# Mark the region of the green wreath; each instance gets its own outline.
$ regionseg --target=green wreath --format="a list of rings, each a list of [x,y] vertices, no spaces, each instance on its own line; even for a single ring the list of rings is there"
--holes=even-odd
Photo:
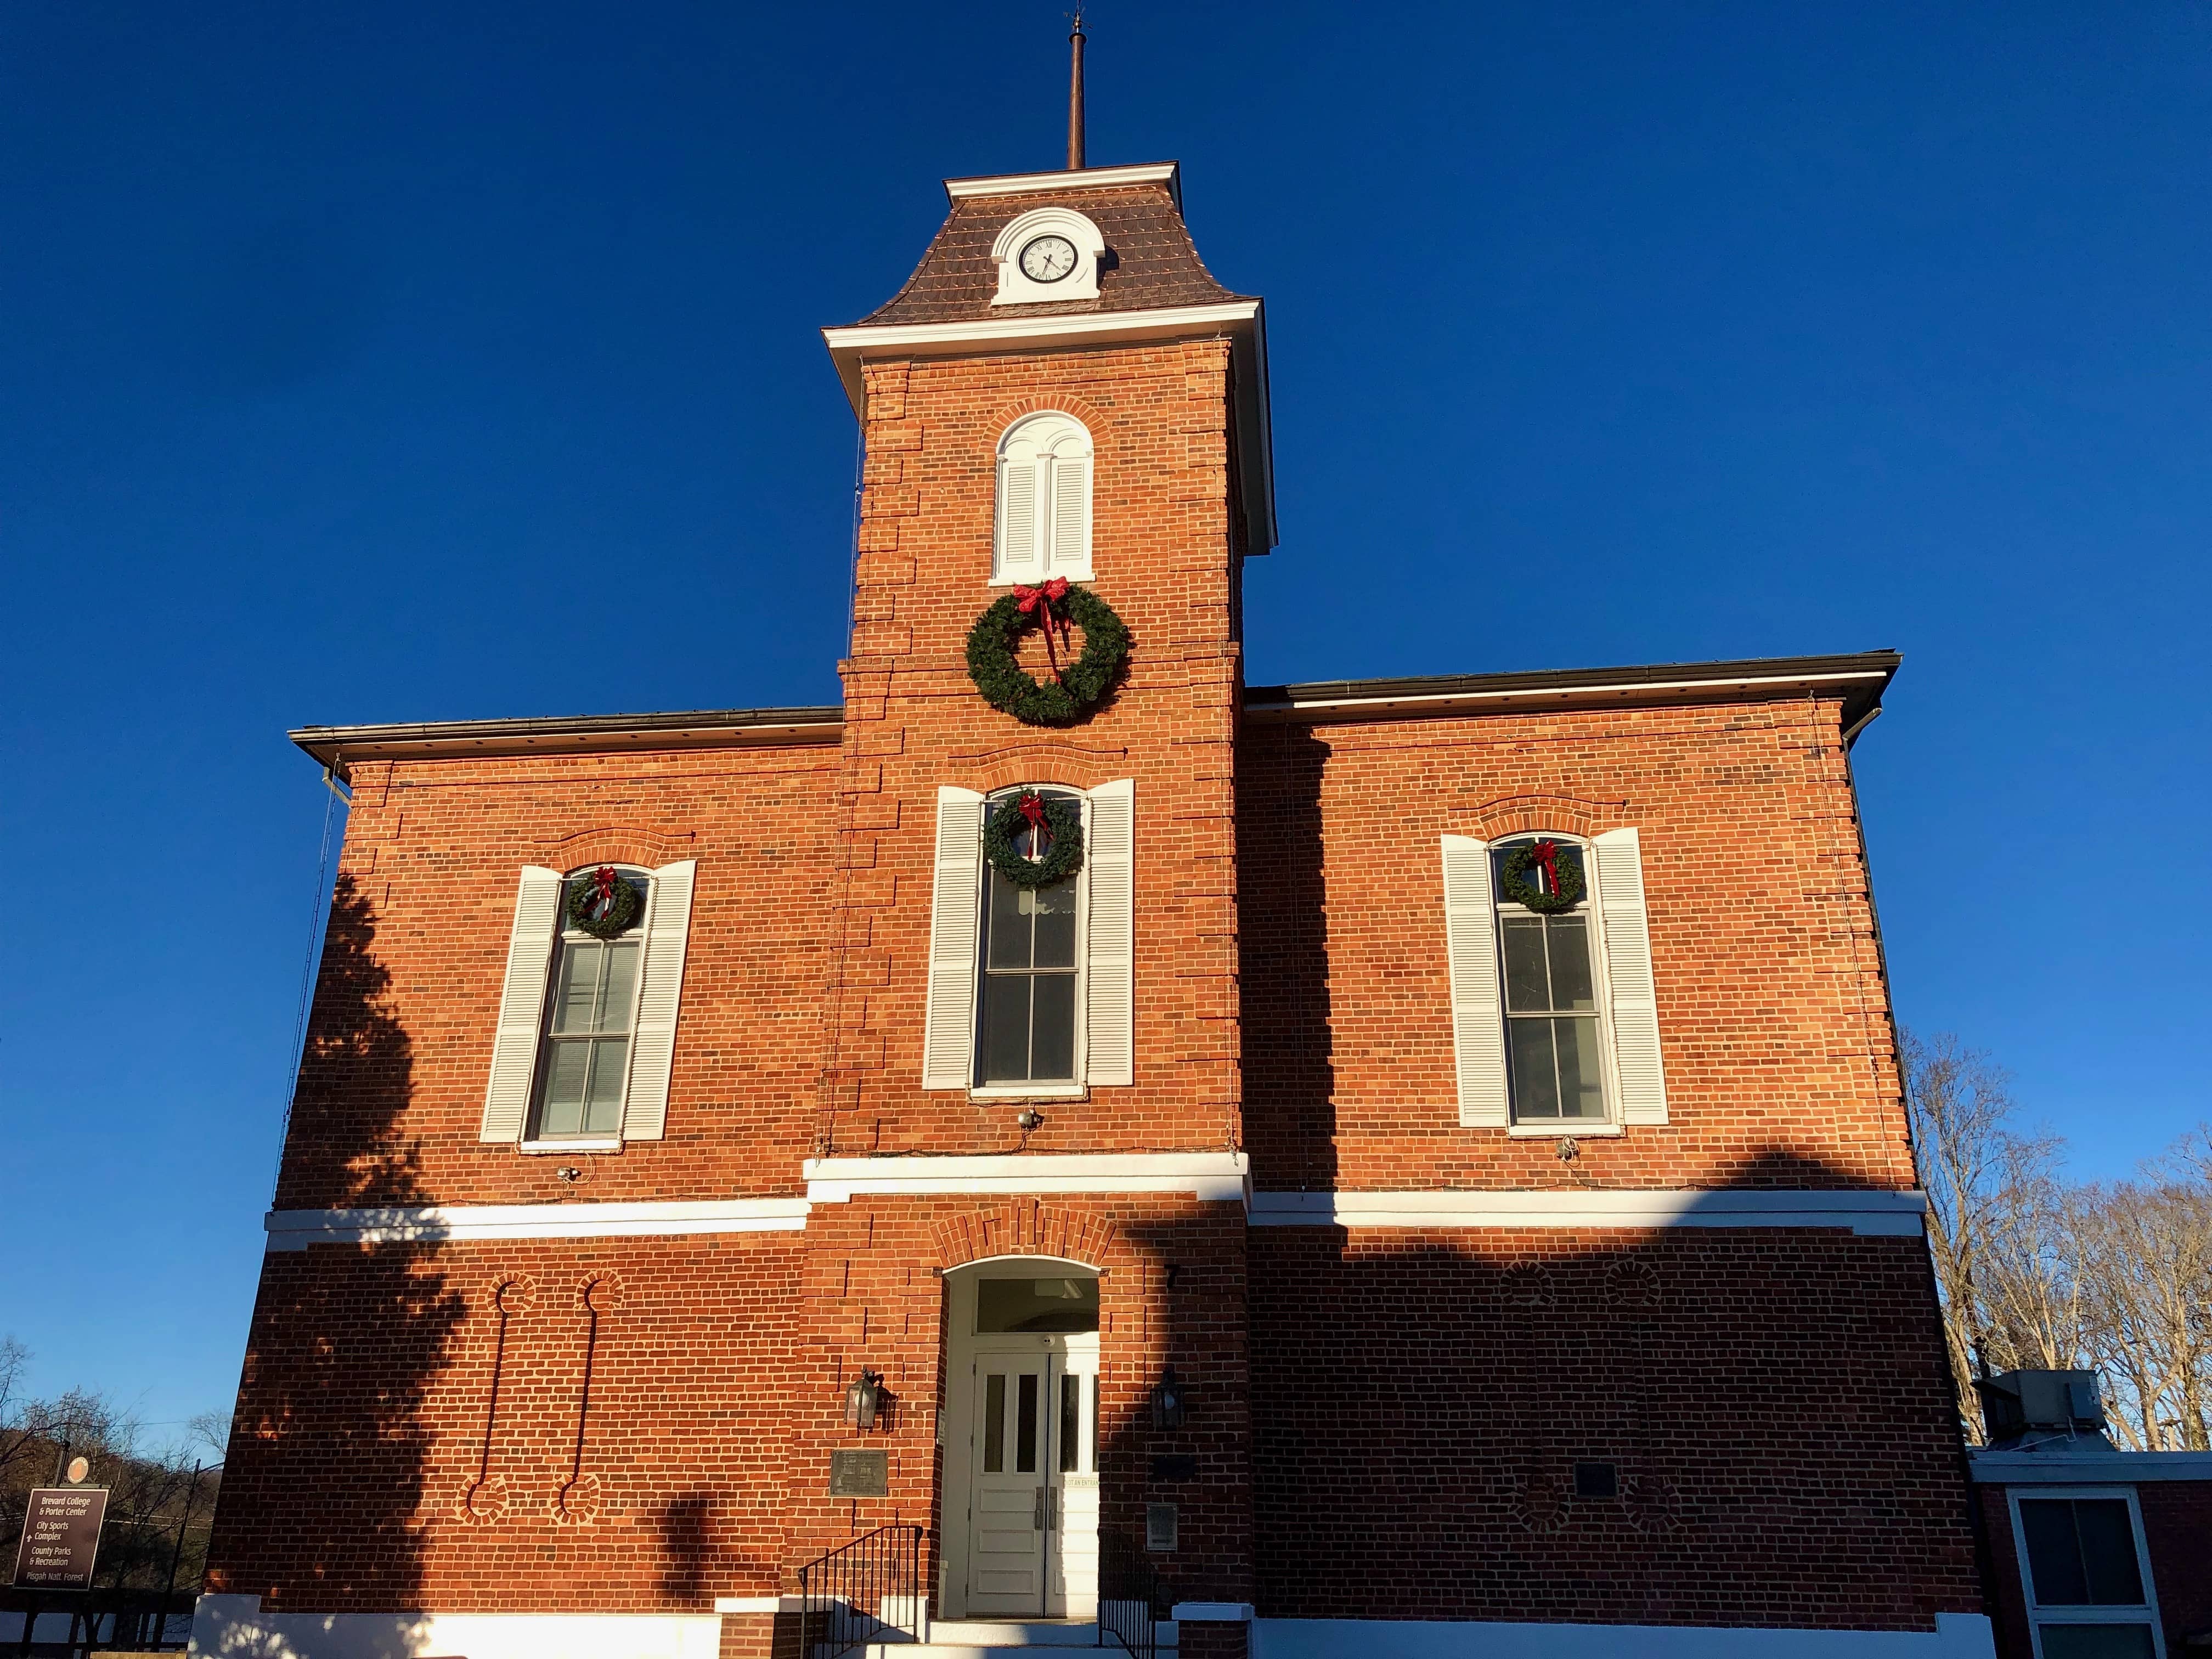
[[[1586,884],[1578,852],[1547,839],[1516,846],[1505,856],[1500,875],[1504,899],[1539,913],[1557,913],[1572,909],[1584,897]],[[1541,864],[1551,884],[1548,891],[1527,878],[1530,867]]]
[[[1076,802],[1061,796],[1044,796],[1027,791],[1005,802],[986,818],[983,848],[992,865],[1018,887],[1033,889],[1045,887],[1072,875],[1080,866],[1084,848],[1080,813]],[[1049,843],[1043,859],[1031,860],[1021,853],[1016,839],[1026,827],[1041,827]]]
[[[568,925],[603,940],[610,940],[628,931],[638,920],[642,906],[639,888],[610,866],[603,866],[587,876],[572,881],[564,910]]]
[[[993,604],[973,624],[965,651],[971,679],[987,702],[1024,723],[1039,726],[1070,725],[1087,715],[1106,695],[1126,663],[1129,647],[1129,630],[1109,605],[1095,594],[1058,578],[1036,587],[1018,587]],[[1043,626],[1054,665],[1054,681],[1042,684],[1019,666],[1015,652],[1022,635],[1037,624]],[[1081,628],[1085,640],[1079,658],[1061,667],[1054,640],[1065,646],[1070,624]]]

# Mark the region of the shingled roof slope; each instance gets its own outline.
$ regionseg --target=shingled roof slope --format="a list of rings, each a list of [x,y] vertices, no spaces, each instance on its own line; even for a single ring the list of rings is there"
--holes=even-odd
[[[1247,298],[1225,289],[1208,272],[1200,258],[1175,201],[1164,183],[1148,182],[1110,187],[960,198],[900,293],[861,321],[860,326],[977,320],[1007,314],[990,303],[997,290],[997,272],[990,256],[994,240],[1010,221],[1039,206],[1066,206],[1097,222],[1107,246],[1097,299],[1021,305],[1023,316],[1094,314],[1204,304]]]

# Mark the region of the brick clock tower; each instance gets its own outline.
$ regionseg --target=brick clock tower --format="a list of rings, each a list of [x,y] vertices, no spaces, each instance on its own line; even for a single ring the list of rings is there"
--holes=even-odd
[[[947,184],[951,213],[903,289],[826,343],[866,434],[866,471],[842,706],[303,729],[295,741],[351,784],[353,803],[194,1638],[198,1653],[673,1658],[1103,1644],[1204,1655],[1852,1653],[1923,1659],[1990,1650],[1847,755],[1899,665],[1893,653],[1246,687],[1240,580],[1275,543],[1263,309],[1211,276],[1186,231],[1176,166],[1086,167]]]

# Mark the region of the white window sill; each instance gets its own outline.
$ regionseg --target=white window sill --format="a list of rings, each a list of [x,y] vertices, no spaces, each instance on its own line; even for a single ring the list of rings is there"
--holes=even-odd
[[[1032,579],[1028,577],[1014,575],[994,576],[987,585],[994,588],[1010,588],[1015,586],[1038,586],[1056,577],[1062,577],[1073,582],[1088,582],[1096,579],[1089,569],[1079,571],[1056,568],[1046,576]]]
[[[1053,1100],[1057,1101],[1087,1098],[1088,1088],[1080,1083],[1062,1085],[1043,1085],[971,1087],[969,1091],[970,1099],[996,1101]]]
[[[1508,1138],[1556,1139],[1565,1139],[1617,1138],[1625,1135],[1624,1127],[1617,1122],[1595,1122],[1562,1120],[1556,1124],[1515,1123],[1508,1127]]]
[[[524,1140],[518,1143],[518,1151],[526,1156],[547,1156],[576,1152],[596,1153],[623,1152],[624,1143],[619,1137],[611,1138],[584,1138],[561,1139]]]

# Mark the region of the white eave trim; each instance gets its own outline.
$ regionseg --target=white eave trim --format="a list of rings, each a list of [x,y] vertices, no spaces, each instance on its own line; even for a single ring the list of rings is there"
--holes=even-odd
[[[264,1219],[268,1253],[298,1251],[317,1243],[423,1243],[803,1231],[811,1206],[803,1197],[724,1200],[456,1206],[271,1212]]]
[[[1110,188],[1150,183],[1165,183],[1180,208],[1179,162],[1169,162],[1022,174],[946,179],[942,182],[951,200],[1041,192]]]
[[[1422,1191],[1259,1192],[1250,1200],[1249,1221],[1255,1226],[1506,1229],[1816,1228],[1843,1230],[1861,1236],[1918,1237],[1927,1202],[1921,1193],[1855,1190],[1673,1189],[1618,1190],[1562,1189],[1549,1191]]]
[[[826,1203],[890,1195],[1018,1195],[1077,1193],[1184,1194],[1200,1200],[1245,1203],[1249,1196],[1249,1159],[1243,1152],[1197,1153],[1021,1155],[972,1157],[907,1157],[808,1159],[803,1166],[811,1201]]]
[[[1535,685],[1495,690],[1303,700],[1246,705],[1247,716],[1310,717],[1340,711],[1352,714],[1401,708],[1421,713],[1440,713],[1455,707],[1491,707],[1533,702],[1594,702],[1643,698],[1662,701],[1686,692],[1732,693],[1820,684],[1880,682],[1886,678],[1881,671],[1848,671],[1833,672],[1627,682],[1595,684]]]
[[[2062,1442],[2040,1451],[1969,1449],[1972,1480],[1978,1484],[2010,1486],[2126,1486],[2160,1481],[2212,1481],[2212,1452],[2133,1452],[2106,1449],[2080,1452]]]

